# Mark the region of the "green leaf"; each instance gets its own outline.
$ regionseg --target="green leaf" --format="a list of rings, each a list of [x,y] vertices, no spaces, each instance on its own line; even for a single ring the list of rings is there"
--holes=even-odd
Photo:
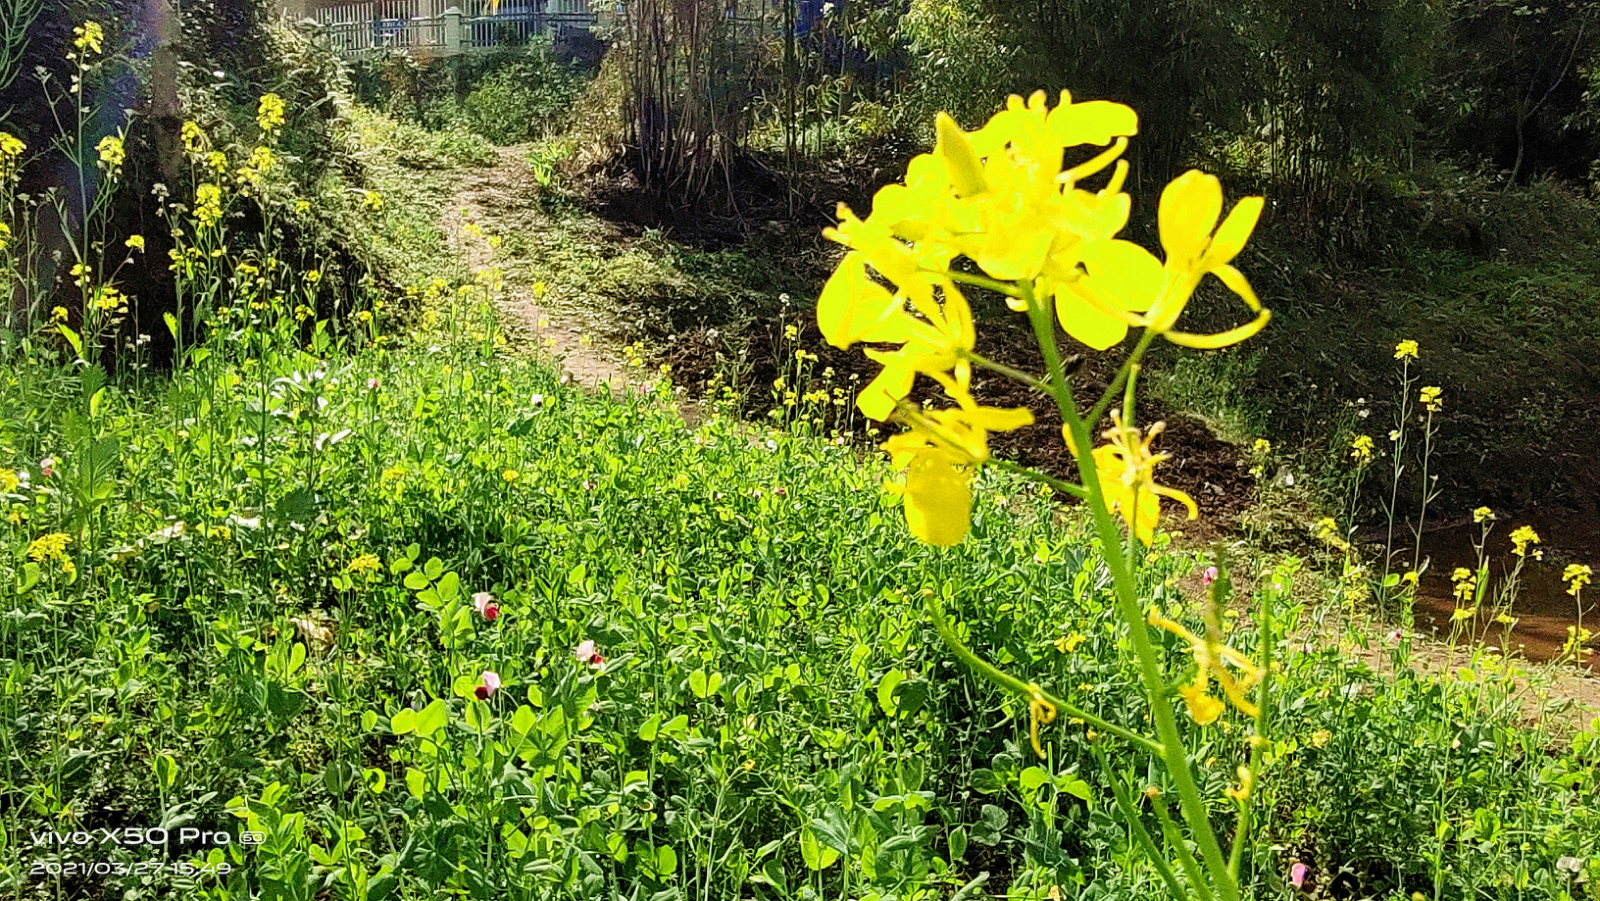
[[[880,678],[877,694],[877,704],[886,716],[894,716],[896,708],[894,697],[895,689],[906,679],[906,674],[898,669],[891,669]]]
[[[707,673],[702,669],[697,669],[690,675],[689,684],[692,693],[698,698],[705,698],[708,694]]]
[[[163,319],[170,333],[176,341],[179,337],[179,326],[177,318],[170,312],[163,312]]]
[[[1030,766],[1020,774],[1019,779],[1024,794],[1031,794],[1041,786],[1052,781],[1050,775],[1040,767]]]
[[[664,876],[672,875],[678,867],[678,859],[675,851],[670,846],[664,845],[657,849],[657,873]]]
[[[415,732],[422,737],[429,737],[445,726],[448,718],[445,702],[441,699],[436,699],[416,715]]]
[[[688,727],[688,717],[684,714],[680,714],[667,722],[661,728],[661,734],[670,736],[683,731]]]
[[[964,856],[968,843],[965,829],[958,827],[950,832],[948,836],[948,844],[951,864],[957,861]]]
[[[408,768],[405,775],[405,781],[408,789],[415,798],[422,799],[426,794],[426,776],[422,771],[416,768]]]
[[[642,740],[648,742],[652,742],[656,740],[661,724],[661,715],[657,713],[648,718],[641,726],[638,731],[638,737]]]
[[[417,718],[417,712],[411,708],[404,708],[398,712],[391,718],[390,727],[393,734],[402,735],[415,731]]]
[[[537,725],[537,718],[532,708],[526,705],[520,705],[512,716],[512,727],[519,735],[527,735]]]
[[[404,586],[408,589],[414,591],[422,591],[427,589],[431,586],[431,582],[423,572],[413,570],[406,575],[403,581]]]
[[[1058,791],[1078,798],[1086,802],[1091,801],[1092,789],[1087,782],[1075,776],[1068,774],[1062,774],[1056,778],[1056,787]]]
[[[805,865],[812,870],[823,870],[832,865],[839,858],[839,853],[831,848],[823,846],[819,841],[814,831],[808,826],[801,829],[800,839],[802,859]]]

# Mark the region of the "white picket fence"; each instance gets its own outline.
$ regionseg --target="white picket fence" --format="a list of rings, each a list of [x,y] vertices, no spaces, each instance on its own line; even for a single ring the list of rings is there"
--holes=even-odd
[[[317,10],[316,16],[328,45],[347,59],[400,51],[421,58],[459,55],[504,45],[526,43],[531,37],[554,31],[558,36],[575,30],[588,31],[596,24],[597,17],[589,11],[586,0],[502,0],[494,11],[489,0],[361,0]]]

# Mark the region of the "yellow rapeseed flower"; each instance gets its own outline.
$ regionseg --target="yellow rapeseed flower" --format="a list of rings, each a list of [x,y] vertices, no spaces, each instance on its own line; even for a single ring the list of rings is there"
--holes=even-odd
[[[958,409],[934,411],[924,414],[902,406],[901,416],[911,428],[883,444],[895,469],[906,472],[904,485],[888,485],[890,492],[902,495],[908,528],[917,539],[938,546],[953,546],[964,539],[970,527],[971,501],[970,483],[976,467],[988,458],[987,434],[993,431],[1009,431],[1032,423],[1033,415],[1025,409],[1010,410],[982,407],[970,403]]]
[[[346,567],[345,572],[355,574],[376,573],[381,567],[380,558],[370,553],[363,553],[352,560]]]
[[[1396,346],[1394,354],[1394,358],[1398,360],[1417,359],[1419,351],[1418,345],[1415,340],[1407,339],[1399,342]]]
[[[1159,515],[1159,497],[1164,496],[1180,502],[1187,508],[1191,519],[1198,517],[1198,508],[1190,496],[1181,491],[1156,485],[1154,478],[1154,466],[1168,459],[1168,455],[1151,453],[1151,443],[1164,428],[1164,423],[1158,422],[1144,435],[1139,428],[1123,422],[1120,411],[1112,411],[1113,426],[1102,434],[1109,441],[1092,452],[1101,492],[1108,509],[1122,517],[1136,539],[1146,545],[1151,544]],[[1064,425],[1063,433],[1069,447],[1073,445],[1069,430]]]
[[[146,245],[145,238],[141,235],[133,235],[125,240],[125,245],[128,249],[139,252],[144,252]]]
[[[1062,653],[1071,653],[1088,638],[1081,632],[1074,632],[1070,634],[1059,638],[1054,642],[1054,646]]]
[[[1540,538],[1531,526],[1524,525],[1513,530],[1510,536],[1515,554],[1520,557],[1526,557],[1529,544],[1537,544],[1541,542]],[[1542,559],[1542,551],[1534,550],[1535,559]]]
[[[284,100],[278,95],[274,93],[269,93],[260,97],[258,109],[258,124],[262,131],[269,135],[273,134],[284,124],[286,108]]]
[[[1149,624],[1177,635],[1188,643],[1197,664],[1197,672],[1193,682],[1178,688],[1192,719],[1202,725],[1209,725],[1223,713],[1224,703],[1208,694],[1209,683],[1215,679],[1225,696],[1237,709],[1251,717],[1259,716],[1259,708],[1245,695],[1262,676],[1261,669],[1237,651],[1222,643],[1216,636],[1220,630],[1209,626],[1204,637],[1199,637],[1180,624],[1162,615],[1159,610],[1153,608],[1148,615]],[[1237,679],[1227,666],[1234,666],[1241,673]]]
[[[1480,506],[1473,511],[1473,515],[1474,523],[1479,524],[1493,520],[1496,518],[1491,508],[1484,506]]]
[[[1582,564],[1570,564],[1565,568],[1562,579],[1567,583],[1567,592],[1576,597],[1590,581],[1593,573],[1590,566]]]
[[[1137,115],[1125,105],[1105,102],[1074,103],[1065,91],[1054,110],[1047,107],[1047,95],[1039,91],[1025,101],[1017,95],[980,130],[967,134],[944,113],[936,121],[937,143],[933,151],[911,160],[903,183],[886,186],[873,197],[871,214],[863,220],[841,204],[838,227],[824,233],[852,250],[830,281],[827,304],[819,304],[819,323],[830,342],[842,347],[858,341],[903,341],[902,304],[925,308],[959,256],[970,257],[989,278],[1020,284],[1024,292],[1053,305],[1063,328],[1075,339],[1098,350],[1120,343],[1130,326],[1150,328],[1179,343],[1219,346],[1242,340],[1267,321],[1263,312],[1252,325],[1213,336],[1192,336],[1170,331],[1198,282],[1206,273],[1217,275],[1259,312],[1253,293],[1231,264],[1260,212],[1260,198],[1244,200],[1214,233],[1221,206],[1220,187],[1210,176],[1189,172],[1167,188],[1160,211],[1166,264],[1138,245],[1115,238],[1127,221],[1131,198],[1121,190],[1128,169],[1119,159],[1137,128]],[[1066,151],[1084,146],[1105,148],[1085,162],[1064,169]],[[1116,164],[1105,187],[1093,192],[1080,188],[1082,181]],[[1014,295],[1010,305],[1021,311],[1026,302]]]
[[[1419,403],[1423,405],[1428,412],[1439,412],[1442,407],[1442,388],[1435,386],[1427,386],[1422,388],[1419,397]]]
[[[70,536],[60,532],[43,535],[31,541],[27,549],[27,557],[36,562],[42,562],[50,560],[60,561],[65,560],[65,547],[73,541]]]
[[[215,227],[220,221],[222,217],[221,201],[222,197],[221,189],[218,185],[206,183],[198,186],[196,190],[195,215],[200,227],[205,228]]]
[[[204,151],[207,141],[205,133],[197,123],[192,121],[186,121],[181,125],[180,135],[182,143],[186,153],[197,156]]]
[[[109,170],[118,170],[124,162],[126,154],[124,142],[119,136],[109,135],[101,139],[97,147],[99,162]]]
[[[383,198],[381,194],[375,191],[369,190],[362,191],[362,205],[366,210],[374,212],[381,211],[383,207]]]
[[[1374,446],[1373,439],[1367,435],[1357,435],[1352,440],[1350,448],[1352,459],[1358,464],[1368,463],[1372,458]]]
[[[101,53],[104,34],[102,26],[95,21],[86,21],[83,25],[74,28],[74,46],[80,51],[86,51],[93,56]]]
[[[0,493],[9,493],[14,491],[20,486],[20,478],[16,472],[6,469],[0,469]]]

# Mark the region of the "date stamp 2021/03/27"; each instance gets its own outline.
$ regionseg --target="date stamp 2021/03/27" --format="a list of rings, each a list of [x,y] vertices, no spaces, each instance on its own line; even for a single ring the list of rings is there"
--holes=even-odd
[[[27,862],[29,876],[58,877],[104,876],[108,877],[151,876],[162,873],[190,877],[225,876],[236,868],[234,864],[210,854],[207,860],[182,860],[177,855],[234,845],[252,847],[262,843],[266,836],[259,832],[245,831],[236,835],[223,830],[209,830],[187,827],[178,829],[125,827],[127,828],[69,831],[47,829],[30,832],[31,844],[38,856]],[[129,859],[142,850],[150,856],[141,860]]]

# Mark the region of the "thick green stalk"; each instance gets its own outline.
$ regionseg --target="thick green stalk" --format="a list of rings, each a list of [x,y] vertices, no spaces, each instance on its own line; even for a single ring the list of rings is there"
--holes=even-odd
[[[1161,756],[1179,794],[1181,810],[1223,901],[1239,901],[1238,885],[1229,872],[1203,800],[1191,772],[1159,660],[1145,624],[1132,571],[1124,557],[1113,550],[1122,547],[1123,538],[1106,505],[1092,455],[1090,425],[1079,416],[1063,371],[1051,311],[1040,303],[1025,282],[1020,286],[1051,378],[1053,397],[1074,439],[1076,455],[1084,486],[1089,493],[1088,503],[1108,568],[1112,573],[1119,613],[1129,626],[1128,634],[1139,664],[1159,742]],[[1137,364],[1138,357],[1131,357],[1125,367]]]

